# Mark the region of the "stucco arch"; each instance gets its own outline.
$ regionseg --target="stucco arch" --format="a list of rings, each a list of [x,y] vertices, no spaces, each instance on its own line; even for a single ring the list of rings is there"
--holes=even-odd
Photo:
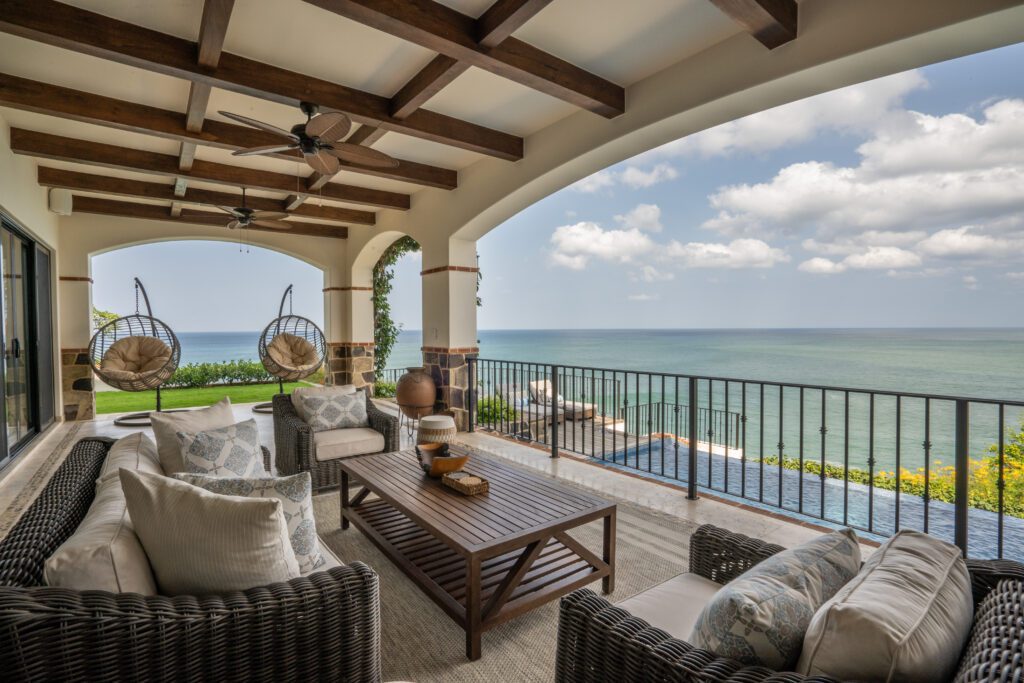
[[[352,285],[372,286],[372,270],[385,250],[407,234],[396,230],[386,230],[384,231],[367,231],[362,234],[350,244],[350,265]]]
[[[741,33],[627,88],[626,113],[610,121],[581,110],[526,138],[524,158],[514,164],[487,158],[459,172],[459,188],[449,193],[429,189],[415,194],[412,210],[404,214],[389,212],[377,222],[381,229],[405,229],[424,245],[424,268],[446,265],[449,250],[446,240],[473,242],[528,206],[588,175],[663,144],[752,113],[859,82],[1018,42],[1024,31],[1024,8],[1006,0],[973,0],[969,2],[910,0],[896,4],[885,0],[821,0],[801,6],[801,37],[765,57],[762,45]]]

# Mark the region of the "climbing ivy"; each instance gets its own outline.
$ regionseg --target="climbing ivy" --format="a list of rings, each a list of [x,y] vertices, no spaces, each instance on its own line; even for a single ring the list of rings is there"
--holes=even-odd
[[[375,370],[378,375],[385,369],[388,359],[401,331],[401,325],[394,322],[391,316],[391,310],[388,298],[393,286],[394,270],[393,265],[406,253],[419,251],[420,245],[412,237],[404,236],[389,246],[383,253],[373,269],[373,300],[374,314]]]

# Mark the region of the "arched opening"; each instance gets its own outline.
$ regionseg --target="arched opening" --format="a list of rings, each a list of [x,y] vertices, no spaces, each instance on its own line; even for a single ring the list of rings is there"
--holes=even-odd
[[[181,346],[180,366],[163,387],[163,406],[171,408],[210,404],[227,394],[235,404],[267,401],[278,389],[277,380],[261,365],[258,343],[262,330],[278,316],[283,294],[290,284],[294,287],[282,310],[308,319],[321,330],[325,327],[324,270],[304,260],[271,248],[246,243],[192,239],[151,242],[104,250],[91,256],[92,297],[91,324],[93,331],[112,318],[146,310],[132,282],[138,276],[147,290],[154,316],[172,328]],[[113,390],[96,378],[96,407],[98,415],[152,409],[154,400],[147,391],[135,394]],[[322,369],[304,381],[323,382]]]

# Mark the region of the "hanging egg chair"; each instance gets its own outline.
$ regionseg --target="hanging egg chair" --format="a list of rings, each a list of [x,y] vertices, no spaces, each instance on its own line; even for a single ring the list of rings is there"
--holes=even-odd
[[[118,390],[133,392],[156,390],[156,411],[162,410],[160,388],[173,374],[179,365],[181,350],[178,338],[166,324],[153,316],[147,293],[139,279],[134,278],[136,313],[131,315],[120,317],[101,326],[90,339],[89,350],[90,364],[95,375],[106,384]],[[115,420],[115,425],[137,427],[150,425],[149,412],[143,412],[124,416]],[[140,312],[140,294],[146,310],[145,315]]]
[[[279,392],[284,393],[283,385],[285,381],[294,382],[313,375],[324,363],[326,356],[326,341],[323,333],[317,325],[307,318],[292,314],[292,296],[293,286],[289,285],[286,289],[280,303],[278,315],[263,331],[259,340],[258,351],[260,360],[266,370],[279,381]],[[254,411],[260,413],[272,413],[272,403],[264,403],[253,407]],[[290,313],[284,314],[284,308],[287,301]]]

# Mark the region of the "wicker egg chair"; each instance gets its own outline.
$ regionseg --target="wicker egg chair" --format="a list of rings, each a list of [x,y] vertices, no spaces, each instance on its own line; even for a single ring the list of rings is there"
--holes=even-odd
[[[326,357],[326,341],[323,333],[317,325],[307,318],[292,314],[292,295],[293,287],[289,284],[281,300],[277,317],[265,328],[260,337],[258,347],[259,357],[264,367],[270,374],[278,379],[280,393],[284,393],[284,381],[293,382],[311,376],[323,365]],[[253,407],[254,412],[263,413],[272,413],[272,403],[263,403]],[[285,315],[284,310],[287,301],[289,313]]]
[[[89,356],[92,370],[99,379],[115,389],[132,392],[156,389],[156,410],[161,411],[161,387],[173,374],[180,362],[181,349],[179,340],[167,325],[153,316],[148,296],[140,280],[135,277],[136,313],[118,318],[100,327],[89,342]],[[151,425],[149,412],[126,415],[115,420],[115,425],[131,427],[147,426]],[[140,295],[145,304],[146,314],[140,312]]]

